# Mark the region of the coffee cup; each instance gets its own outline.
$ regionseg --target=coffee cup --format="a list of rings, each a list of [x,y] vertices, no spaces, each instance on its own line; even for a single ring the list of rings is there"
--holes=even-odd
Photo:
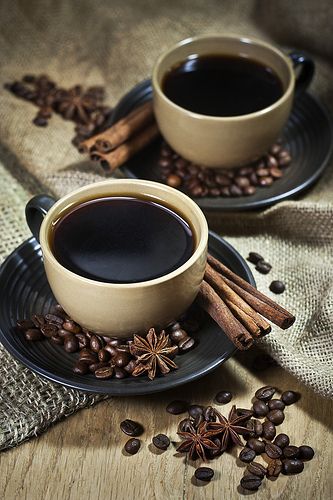
[[[176,152],[189,161],[208,167],[232,168],[253,161],[266,152],[279,136],[288,119],[292,107],[294,94],[306,89],[314,74],[314,62],[302,53],[293,52],[287,55],[269,43],[252,38],[233,35],[206,35],[186,39],[176,44],[160,56],[153,69],[152,79],[154,111],[159,128],[164,138]],[[260,65],[267,72],[260,77],[259,70]],[[216,114],[211,99],[216,97]],[[275,78],[276,92],[272,91]],[[294,73],[297,66],[298,76]]]
[[[137,332],[143,332],[152,326],[163,327],[186,311],[195,298],[204,274],[207,253],[208,229],[206,219],[199,207],[184,194],[170,187],[151,181],[123,179],[112,179],[83,187],[72,192],[57,201],[45,195],[38,195],[28,202],[26,209],[26,217],[29,227],[41,246],[46,275],[52,291],[57,301],[71,318],[87,329],[106,335],[120,337],[127,337]],[[75,228],[74,211],[83,206],[88,207],[92,215],[90,204],[97,204],[100,200],[111,199],[111,204],[122,198],[136,200],[143,205],[150,204],[157,209],[169,211],[166,216],[181,218],[190,227],[193,246],[189,256],[179,266],[164,274],[148,280],[122,283],[106,281],[100,276],[96,279],[87,278],[59,259],[55,236],[62,226],[71,227],[69,235]],[[72,253],[70,239],[59,238],[60,244],[66,255]],[[104,231],[103,238],[108,239],[117,238],[117,234],[111,235]],[[140,252],[136,252],[135,257],[140,271]],[[122,211],[123,225],[126,226],[127,212]],[[96,221],[100,227],[108,227],[103,220]],[[159,229],[163,237],[164,226],[162,221]],[[94,215],[89,223],[95,229]],[[126,263],[126,259],[123,265],[124,272],[128,271]],[[128,217],[136,212],[130,211]],[[84,240],[81,235],[80,246]],[[72,226],[67,225],[72,219]]]

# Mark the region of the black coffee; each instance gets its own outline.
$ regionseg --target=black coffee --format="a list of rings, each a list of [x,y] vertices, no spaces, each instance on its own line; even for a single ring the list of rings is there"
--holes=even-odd
[[[279,99],[283,93],[282,82],[272,69],[256,61],[246,57],[221,55],[207,55],[198,57],[191,57],[176,65],[166,74],[162,83],[162,88],[166,96],[172,101],[178,105],[193,112],[205,115],[218,116],[234,116],[248,114],[266,108]]]
[[[150,280],[164,275],[179,267],[189,259],[193,252],[194,242],[190,226],[184,219],[170,209],[152,201],[124,196],[125,197],[110,197],[84,202],[63,216],[54,226],[52,246],[55,257],[64,267],[84,277],[99,281],[114,283],[132,283]]]

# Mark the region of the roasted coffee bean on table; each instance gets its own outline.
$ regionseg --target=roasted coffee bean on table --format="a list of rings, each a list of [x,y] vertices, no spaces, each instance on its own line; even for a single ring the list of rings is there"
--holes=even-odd
[[[127,453],[131,455],[133,455],[137,453],[139,451],[141,444],[140,440],[136,438],[130,438],[125,444],[124,448]]]
[[[256,193],[257,189],[268,187],[284,175],[285,169],[291,162],[291,157],[289,152],[280,144],[273,145],[270,151],[259,159],[247,165],[231,169],[219,169],[205,168],[190,162],[181,157],[171,149],[169,145],[163,143],[160,150],[160,156],[158,162],[161,177],[164,182],[170,186],[176,188],[181,188],[191,196],[196,197],[231,197],[250,196]]]
[[[277,435],[274,440],[274,443],[282,449],[289,445],[290,440],[289,439],[288,435],[284,434],[285,433],[281,433]]]
[[[257,475],[251,474],[247,474],[241,479],[240,483],[243,488],[247,490],[254,491],[258,490],[260,486],[262,483],[261,479]]]
[[[271,264],[265,261],[261,261],[256,265],[255,269],[262,274],[268,274],[272,268]]]
[[[264,453],[265,449],[265,442],[262,441],[256,438],[250,438],[247,442],[247,447],[253,450],[258,454]]]
[[[273,440],[276,434],[276,428],[274,424],[270,421],[268,420],[263,423],[263,428],[262,437],[268,440]]]
[[[209,482],[213,477],[214,476],[214,472],[211,468],[207,467],[200,467],[196,469],[195,474],[196,479],[197,479],[201,481]]]
[[[286,459],[282,461],[282,473],[286,475],[298,474],[302,472],[304,468],[304,465],[302,461],[296,458],[291,458],[293,459]]]
[[[293,391],[286,391],[282,393],[281,398],[285,405],[287,405],[287,406],[295,403],[299,398],[299,394]]]
[[[280,294],[284,292],[285,290],[285,285],[282,281],[278,280],[273,280],[275,281],[272,281],[269,287],[269,288],[272,292],[276,294]]]
[[[285,408],[285,404],[279,399],[273,399],[267,402],[267,407],[268,405],[269,410],[284,410]]]
[[[137,437],[141,435],[144,431],[143,426],[139,423],[129,419],[126,419],[120,423],[120,427],[123,432],[128,435],[133,437]]]
[[[247,471],[251,474],[255,475],[262,479],[265,477],[267,471],[265,467],[261,464],[257,462],[251,462],[247,467]]]
[[[232,398],[232,393],[228,391],[220,391],[216,394],[215,399],[216,401],[221,404],[226,404],[230,402]]]
[[[181,414],[187,412],[189,405],[189,403],[185,401],[181,400],[175,400],[173,401],[167,405],[166,410],[169,413],[176,415]]]
[[[298,458],[299,453],[299,449],[297,446],[291,445],[287,445],[287,446],[283,448],[283,456],[286,458]]]
[[[244,447],[239,454],[239,459],[244,462],[247,463],[252,462],[256,456],[256,452],[252,449],[247,447]]]
[[[260,400],[256,400],[255,402],[254,400],[253,407],[254,415],[258,417],[263,417],[267,415],[269,411],[269,409],[265,401]]]
[[[154,436],[152,440],[153,443],[158,449],[165,450],[169,447],[170,443],[170,439],[164,434],[159,434],[155,436]]]
[[[271,399],[275,392],[275,388],[271,386],[264,386],[256,391],[255,393],[255,397],[260,400],[265,401],[267,401]]]
[[[268,456],[269,457],[273,459],[277,459],[281,457],[283,453],[282,452],[281,448],[275,444],[270,442],[267,442],[265,446],[265,452]]]
[[[272,409],[274,410],[270,410],[267,415],[267,419],[271,421],[274,425],[279,425],[284,421],[285,417],[285,416],[282,410],[276,409]]]
[[[315,453],[312,447],[305,445],[301,445],[299,448],[298,457],[300,460],[305,461],[309,461],[313,458]]]

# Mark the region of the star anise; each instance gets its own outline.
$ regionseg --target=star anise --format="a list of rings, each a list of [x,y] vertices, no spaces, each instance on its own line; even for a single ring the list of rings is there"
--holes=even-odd
[[[151,328],[145,338],[135,334],[133,342],[130,346],[130,351],[132,355],[136,356],[137,365],[131,375],[137,376],[147,371],[148,372],[148,376],[152,381],[155,377],[158,370],[164,375],[170,371],[170,368],[177,369],[177,365],[169,358],[178,353],[178,347],[170,345],[169,337],[164,330],[158,335],[156,333],[154,328]]]
[[[88,91],[84,92],[80,85],[76,85],[68,90],[62,90],[59,93],[59,98],[57,101],[57,111],[66,119],[71,120],[77,123],[88,124],[90,121],[90,114],[95,110],[96,110],[98,98]]]
[[[241,425],[249,419],[249,414],[241,415],[237,414],[236,406],[234,404],[230,412],[229,411],[228,419],[221,414],[216,410],[215,410],[218,421],[216,422],[211,422],[207,424],[208,431],[216,431],[215,435],[221,435],[221,449],[226,450],[228,446],[231,442],[238,445],[243,446],[243,444],[239,436],[248,433],[249,431],[246,427]]]
[[[213,451],[217,451],[219,448],[217,444],[210,439],[213,435],[214,436],[221,431],[209,430],[207,428],[207,422],[202,422],[196,430],[191,424],[187,432],[178,432],[178,435],[185,439],[178,447],[176,451],[183,453],[189,453],[189,459],[194,460],[200,458],[205,461],[207,460],[209,452]]]

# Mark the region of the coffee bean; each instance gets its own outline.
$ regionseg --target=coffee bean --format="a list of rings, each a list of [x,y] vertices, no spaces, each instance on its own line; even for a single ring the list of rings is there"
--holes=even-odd
[[[203,411],[203,406],[199,405],[190,405],[188,408],[188,412],[191,417],[194,418],[198,415],[202,415]]]
[[[275,459],[277,460],[270,460],[267,466],[267,470],[266,475],[268,478],[271,477],[278,477],[282,470],[282,461],[279,459]]]
[[[282,155],[282,151],[279,156],[278,162],[280,167],[285,167],[290,164],[291,160],[291,157],[289,153],[287,153]]]
[[[181,400],[175,400],[173,401],[167,405],[166,410],[169,413],[176,415],[184,413],[188,410],[189,405],[188,402]]]
[[[133,359],[131,360],[130,360],[128,364],[124,367],[124,369],[128,374],[132,374],[132,373],[134,370],[137,364],[135,360]]]
[[[256,400],[255,402],[254,400],[253,407],[254,415],[257,417],[263,417],[267,415],[269,411],[269,409],[265,401],[260,400]]]
[[[250,184],[250,180],[246,177],[242,176],[239,176],[235,177],[235,182],[237,186],[241,188],[248,187]]]
[[[289,445],[289,438],[286,434],[282,433],[279,433],[274,440],[274,443],[282,449]]]
[[[114,375],[116,379],[123,379],[127,377],[128,375],[128,373],[122,368],[116,366],[115,368],[114,366]]]
[[[131,455],[134,455],[139,451],[141,444],[140,440],[136,438],[130,438],[125,444],[124,448],[127,453]]]
[[[216,174],[215,177],[216,183],[223,187],[227,187],[231,185],[231,180],[227,176],[220,174]]]
[[[62,325],[64,321],[65,320],[61,317],[50,313],[45,315],[45,318],[48,323],[56,325],[60,329]]]
[[[233,184],[230,187],[230,192],[231,196],[236,197],[242,196],[242,190],[237,185]]]
[[[38,341],[43,339],[44,337],[40,330],[35,328],[29,328],[25,333],[25,337],[27,341]]]
[[[264,178],[268,176],[269,174],[269,170],[266,168],[261,168],[263,167],[256,169],[256,175],[260,178]],[[262,179],[259,179],[259,184],[261,180]]]
[[[271,421],[274,425],[279,425],[284,421],[285,417],[285,416],[282,410],[276,409],[275,410],[271,410],[267,415],[267,419]]]
[[[197,429],[198,429],[201,424],[205,421],[203,414],[199,414],[199,412],[193,419],[192,423],[194,428]]]
[[[180,341],[179,340],[178,347],[181,353],[185,353],[192,349],[194,347],[195,343],[195,342],[194,338],[188,336],[184,339]]]
[[[115,357],[118,353],[118,348],[110,343],[104,347],[104,350],[108,352],[109,353],[111,357]]]
[[[231,195],[229,187],[225,186],[227,187],[221,187],[220,192],[221,192],[221,196],[226,197],[230,197]]]
[[[108,379],[112,377],[113,373],[113,368],[110,366],[104,366],[106,367],[99,368],[95,370],[94,374],[96,378],[101,379]]]
[[[226,404],[230,402],[232,398],[232,393],[228,391],[220,391],[216,394],[215,399],[216,401],[221,404]]]
[[[254,475],[257,476],[262,479],[265,477],[266,473],[266,469],[264,466],[257,462],[252,462],[247,466],[247,470],[249,473]]]
[[[287,391],[283,392],[280,399],[284,402],[284,404],[288,406],[295,403],[295,402],[299,400],[300,396],[299,394],[293,391]]]
[[[71,333],[66,330],[65,330],[61,328],[57,330],[57,335],[58,335],[63,338],[66,336],[71,335],[72,335]],[[75,336],[79,335],[81,334],[75,334]],[[78,340],[80,339],[77,336]],[[79,342],[80,344],[80,341]]]
[[[275,281],[272,281],[269,287],[269,288],[272,292],[276,294],[280,294],[284,292],[285,288],[285,286],[283,282],[278,280],[273,280]]]
[[[207,467],[200,467],[196,469],[195,474],[196,479],[200,480],[201,481],[208,482],[212,479],[214,475],[214,471],[211,468]]]
[[[299,448],[298,458],[303,461],[309,461],[313,458],[315,453],[312,447],[305,445],[301,445]]]
[[[282,148],[281,144],[275,143],[277,144],[272,144],[274,145],[270,148],[270,152],[272,155],[276,155],[280,152]]]
[[[64,329],[72,333],[78,333],[81,331],[81,327],[73,321],[71,320],[67,320],[65,321],[64,321],[62,326],[63,328]]]
[[[209,451],[209,455],[212,459],[213,458],[220,456],[224,451],[221,447],[222,446],[221,441],[220,439],[216,437],[211,437],[212,440],[217,447],[216,449],[210,450]]]
[[[276,434],[276,430],[275,426],[272,422],[268,420],[263,423],[263,430],[262,437],[270,441],[274,438]]]
[[[269,457],[273,459],[277,459],[281,457],[282,455],[282,450],[275,444],[268,442],[265,446],[265,452],[268,456]]]
[[[264,261],[260,261],[256,266],[255,269],[262,274],[268,274],[270,271],[272,267],[270,264]]]
[[[258,182],[259,185],[263,187],[267,187],[272,185],[274,181],[274,180],[271,176],[268,176],[264,177],[259,177]]]
[[[96,353],[87,348],[83,348],[79,353],[79,359],[86,362],[88,364],[96,363],[98,362],[98,358]]]
[[[251,196],[252,195],[256,192],[256,188],[254,186],[250,185],[245,187],[241,190],[243,191],[243,195],[247,196]]]
[[[169,447],[170,443],[170,439],[164,434],[159,434],[155,436],[154,436],[152,440],[153,443],[158,449],[165,450]]]
[[[278,179],[282,177],[283,175],[283,171],[278,168],[272,167],[274,168],[270,168],[269,171],[270,176],[274,178],[272,179]]]
[[[79,334],[75,334],[75,335],[79,342],[79,348],[81,348],[81,349],[86,347],[89,345],[89,341],[85,334],[83,333],[77,333]],[[61,328],[62,332],[66,332],[67,331],[62,329]],[[58,330],[58,334],[59,336],[59,332]],[[62,334],[61,336],[63,336]]]
[[[76,362],[73,368],[73,372],[76,374],[80,375],[84,375],[88,373],[89,370],[88,367],[87,363],[86,363],[81,360],[80,360]]]
[[[220,196],[220,189],[215,187],[216,188],[211,188],[209,191],[209,196],[216,197]]]
[[[117,367],[122,368],[126,366],[129,362],[131,358],[130,354],[124,351],[120,351],[119,349],[118,353],[113,359],[114,362]]]
[[[102,344],[101,339],[95,335],[92,335],[91,339],[90,340],[90,349],[94,352],[98,353],[101,348],[103,347]]]
[[[257,186],[258,184],[258,178],[255,172],[253,172],[250,176],[250,180],[253,186]]]
[[[265,449],[265,443],[262,441],[256,438],[250,438],[247,443],[247,447],[251,448],[253,450],[258,454],[264,453]]]
[[[252,474],[248,474],[241,479],[240,483],[242,487],[243,488],[247,490],[254,491],[258,490],[261,484],[261,479],[257,476]]]
[[[95,373],[98,370],[102,368],[109,367],[110,367],[110,364],[106,362],[95,362],[91,364],[89,364],[84,360],[82,361],[88,364],[89,370],[91,373]]]
[[[238,174],[241,176],[247,176],[251,174],[254,170],[252,166],[245,166],[247,167],[242,167],[238,169]]]
[[[182,184],[182,180],[179,176],[174,174],[170,174],[167,178],[167,184],[172,187],[176,188],[180,186]]]
[[[244,462],[247,463],[251,462],[253,461],[256,455],[256,453],[253,449],[246,447],[244,447],[239,454],[239,459]]]
[[[260,400],[265,401],[267,401],[271,399],[275,392],[275,388],[271,386],[265,386],[263,387],[262,387],[255,392],[255,397]]]
[[[286,459],[282,461],[282,473],[286,475],[289,475],[298,474],[302,472],[304,468],[304,465],[302,461],[298,459],[294,458],[295,459]]]
[[[48,125],[48,120],[43,117],[39,115],[39,112],[33,120],[32,119],[33,124],[40,127],[44,127]]]
[[[116,347],[119,347],[122,343],[121,339],[115,338],[110,338],[109,343],[109,345]]]
[[[165,167],[169,167],[171,164],[171,159],[164,157],[165,158],[161,158],[158,163],[160,167],[165,168]]]
[[[100,349],[98,353],[98,358],[100,362],[106,362],[110,360],[110,356],[111,357],[109,352],[103,348],[104,349]]]
[[[79,343],[77,338],[73,335],[69,335],[65,337],[64,338],[64,347],[65,351],[71,353],[76,352],[79,348]]]
[[[259,254],[255,252],[250,252],[247,258],[248,261],[254,264],[258,264],[259,262],[264,260],[264,258]]]
[[[172,341],[177,344],[181,341],[182,341],[188,338],[188,335],[186,331],[180,327],[180,326],[178,323],[174,326],[173,326],[171,331],[170,334],[169,334]]]
[[[268,155],[266,161],[267,166],[269,169],[278,167],[278,162],[276,158],[272,155]]]
[[[120,423],[120,427],[122,431],[126,434],[131,436],[136,437],[140,436],[143,432],[144,431],[143,426],[139,423],[129,419],[126,419]]]
[[[273,399],[269,401],[268,401],[267,405],[270,410],[284,410],[285,406],[285,404],[279,399]]]
[[[298,458],[299,452],[299,448],[295,446],[291,445],[289,445],[283,448],[283,454],[285,458]]]
[[[245,440],[246,438],[247,440],[252,437],[256,437],[256,435],[254,431],[254,421],[251,419],[252,420],[248,420],[245,425],[246,429],[248,429],[248,431],[245,435],[244,433]]]
[[[58,333],[58,327],[55,325],[49,324],[45,324],[45,325],[41,327],[41,331],[44,336],[48,338],[50,338]]]
[[[258,420],[255,419],[253,422],[254,422],[254,432],[256,436],[256,437],[260,437],[262,435],[263,431],[263,427],[262,423]]]

